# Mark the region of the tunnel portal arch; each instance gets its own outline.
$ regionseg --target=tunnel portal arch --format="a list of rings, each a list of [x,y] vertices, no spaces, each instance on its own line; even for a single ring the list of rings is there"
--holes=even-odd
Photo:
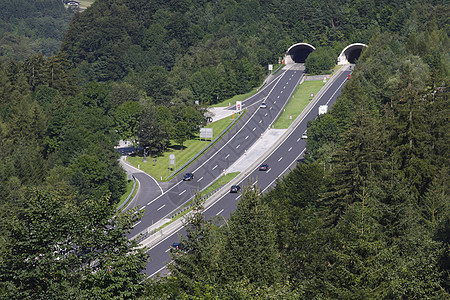
[[[338,65],[342,65],[351,63],[353,64],[359,58],[363,48],[368,46],[366,44],[360,43],[353,43],[344,48],[338,58]]]
[[[287,50],[285,58],[285,64],[296,63],[305,63],[305,61],[309,54],[315,50],[315,47],[307,43],[298,43],[293,45]]]

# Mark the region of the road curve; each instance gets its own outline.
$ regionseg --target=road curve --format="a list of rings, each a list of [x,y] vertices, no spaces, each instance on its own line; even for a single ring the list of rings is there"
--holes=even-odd
[[[303,156],[307,142],[300,137],[305,130],[308,121],[317,117],[319,105],[332,105],[336,100],[351,71],[346,70],[339,75],[322,95],[314,106],[304,115],[302,119],[291,133],[285,138],[283,142],[268,155],[264,161],[269,165],[269,170],[264,172],[256,169],[246,176],[233,183],[244,186],[248,183],[250,178],[256,184],[262,193],[273,187],[277,179],[281,177],[295,167],[297,159]],[[150,277],[165,271],[165,264],[170,261],[168,250],[172,243],[178,241],[180,235],[184,235],[185,231],[184,227],[180,227],[179,229],[166,237],[150,248],[149,252],[151,259],[144,272]],[[235,209],[237,201],[240,197],[240,194],[227,194],[223,195],[214,203],[206,208],[203,215],[208,219],[215,218],[222,218],[227,219]],[[271,98],[270,101],[275,101],[276,98]]]

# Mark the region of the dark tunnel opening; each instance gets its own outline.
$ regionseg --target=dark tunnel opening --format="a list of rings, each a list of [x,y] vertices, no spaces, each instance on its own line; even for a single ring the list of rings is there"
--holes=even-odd
[[[289,51],[289,55],[291,55],[292,60],[296,63],[305,63],[306,59],[310,53],[315,50],[308,46],[300,45],[293,48]]]
[[[354,64],[356,61],[360,56],[362,51],[362,47],[360,48],[355,48],[351,50],[346,54],[348,62],[352,64]]]

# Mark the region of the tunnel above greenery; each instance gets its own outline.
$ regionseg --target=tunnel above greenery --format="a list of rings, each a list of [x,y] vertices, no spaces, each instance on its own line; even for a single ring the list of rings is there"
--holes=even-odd
[[[309,44],[305,43],[298,43],[293,45],[287,50],[285,58],[285,62],[286,64],[293,63],[305,63],[306,59],[310,53],[314,51],[315,47]]]
[[[344,48],[338,58],[338,65],[342,65],[350,63],[353,64],[360,56],[363,48],[368,46],[366,44],[360,43],[353,43]]]

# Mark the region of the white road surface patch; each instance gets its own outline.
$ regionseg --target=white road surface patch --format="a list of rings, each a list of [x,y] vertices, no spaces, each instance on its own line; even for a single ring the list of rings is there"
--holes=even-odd
[[[220,214],[225,210],[223,209],[221,209],[217,214],[216,212],[216,216]]]
[[[198,179],[197,182],[199,182],[204,178],[202,177]]]
[[[186,192],[186,190],[184,190],[180,193],[179,194],[180,196]]]
[[[284,157],[280,157],[278,160],[279,163],[283,158]]]
[[[288,150],[289,153],[292,149],[292,148],[291,146]]]
[[[225,157],[226,160],[230,155],[231,154],[227,154]]]
[[[162,209],[162,208],[166,206],[166,204],[163,205],[159,208],[156,210],[158,211]]]
[[[217,168],[218,166],[219,165],[215,165],[212,169],[213,170]]]

